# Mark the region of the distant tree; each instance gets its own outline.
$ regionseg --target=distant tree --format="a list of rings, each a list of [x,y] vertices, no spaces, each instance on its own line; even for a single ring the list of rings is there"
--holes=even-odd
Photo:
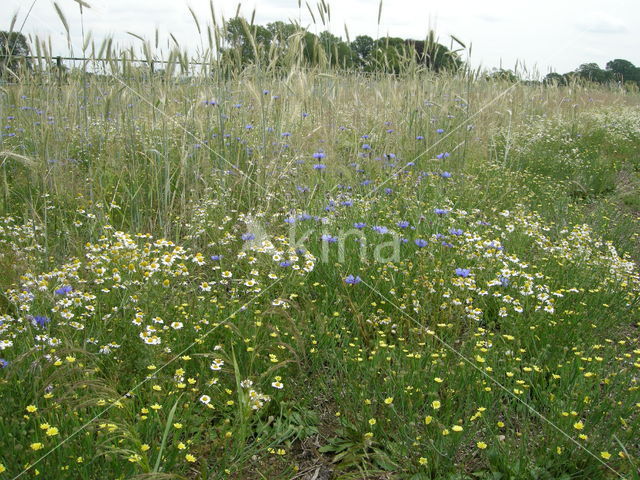
[[[371,57],[371,65],[374,70],[390,73],[400,73],[401,65],[406,58],[407,48],[403,39],[398,37],[385,37],[375,41],[375,47]]]
[[[437,72],[444,70],[454,70],[458,68],[463,64],[457,52],[452,51],[436,41],[435,31],[430,30],[426,40],[406,40],[405,44],[415,51],[416,58],[418,62],[424,64],[428,68]]]
[[[245,19],[241,17],[236,17],[227,21],[225,25],[225,39],[227,43],[226,53],[240,61],[241,64],[251,63],[261,59],[260,56],[265,52],[265,47],[269,45],[272,39],[272,33],[265,27],[258,25],[249,25]]]
[[[513,71],[509,69],[495,69],[486,75],[486,78],[490,80],[500,80],[509,82],[514,83],[518,82],[519,79]]]
[[[367,70],[369,69],[371,62],[371,55],[375,48],[375,42],[370,36],[364,35],[359,35],[350,43],[355,65],[362,69]]]
[[[323,49],[329,64],[333,66],[339,66],[347,68],[351,67],[353,64],[353,58],[352,51],[346,43],[340,38],[327,31],[322,31],[318,37],[319,43]]]
[[[30,70],[32,65],[30,58],[24,58],[30,55],[30,49],[26,38],[21,32],[12,32],[0,31],[0,77],[7,76],[13,76],[17,75],[21,68],[26,68]]]
[[[275,21],[277,22],[268,23],[266,27],[270,33],[273,42],[280,44],[284,44],[293,36],[303,30],[301,26],[291,23],[286,23],[282,21]]]
[[[613,79],[613,74],[609,71],[603,70],[599,67],[597,63],[586,63],[579,66],[575,73],[581,78],[587,80],[598,83],[607,83]]]
[[[544,80],[544,84],[549,85],[554,85],[563,86],[567,85],[567,78],[563,75],[556,72],[551,72],[545,76]]]
[[[636,67],[634,64],[627,60],[621,59],[614,59],[606,63],[606,70],[612,73],[615,78],[625,82],[629,81],[633,82],[640,83],[640,68]]]

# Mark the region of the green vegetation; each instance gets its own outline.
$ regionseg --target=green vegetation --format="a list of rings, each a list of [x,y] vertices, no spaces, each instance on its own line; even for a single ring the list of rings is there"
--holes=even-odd
[[[201,70],[187,75],[186,56],[175,50],[161,71],[150,72],[127,60],[129,55],[102,44],[94,72],[70,70],[64,80],[37,69],[0,90],[0,419],[0,477],[75,479],[361,478],[448,479],[638,479],[640,372],[639,237],[640,101],[633,91],[574,80],[570,86],[514,83],[506,76],[485,77],[465,67],[439,70],[398,49],[378,51],[396,40],[357,38],[349,44],[326,34],[315,38],[284,22],[258,27],[236,18],[224,26],[209,26],[211,44],[225,47],[205,54]],[[385,68],[366,69],[371,56]],[[346,72],[346,59],[359,67]]]

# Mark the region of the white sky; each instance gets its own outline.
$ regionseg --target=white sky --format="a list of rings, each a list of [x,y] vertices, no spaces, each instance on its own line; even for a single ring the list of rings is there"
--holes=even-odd
[[[314,25],[303,0],[302,9],[298,9],[298,0],[250,0],[241,3],[241,14],[248,18],[256,11],[255,23],[262,24],[277,20],[297,19],[315,33],[329,28],[335,35],[345,37],[344,25],[347,25],[351,39],[360,34],[422,39],[430,27],[434,27],[441,43],[449,46],[451,33],[472,47],[470,60],[473,66],[513,68],[517,61],[544,75],[551,70],[562,73],[573,70],[581,63],[596,62],[603,68],[608,60],[622,57],[640,67],[640,38],[634,28],[640,24],[640,0],[609,0],[606,5],[602,0],[454,0],[443,1],[423,0],[383,0],[381,24],[377,25],[379,0],[326,0],[331,10],[330,24],[325,27],[320,22],[315,0],[308,0],[319,24]],[[153,44],[156,27],[160,34],[159,52],[167,52],[168,33],[172,33],[184,47],[195,52],[201,42],[188,6],[194,10],[202,26],[211,22],[209,0],[84,0],[93,8],[84,10],[84,26],[98,45],[109,35],[120,46],[139,45],[140,41],[125,33],[130,31],[149,39]],[[35,0],[35,4],[24,25],[23,33],[51,39],[54,55],[69,55],[64,29],[54,9],[53,0]],[[82,50],[81,24],[78,4],[72,0],[57,0],[69,23],[74,53],[80,57]],[[18,11],[17,30],[21,26],[34,0],[2,0],[3,7],[0,11],[0,30],[9,28],[11,17]],[[234,17],[238,1],[213,0],[216,17]]]

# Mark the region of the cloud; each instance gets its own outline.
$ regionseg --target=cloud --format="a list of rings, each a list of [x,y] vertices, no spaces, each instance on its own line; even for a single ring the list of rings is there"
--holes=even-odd
[[[476,15],[476,18],[480,20],[484,21],[488,23],[495,23],[500,22],[504,19],[500,16],[488,14],[479,14],[481,15]]]
[[[576,25],[578,30],[590,33],[601,34],[615,34],[626,33],[628,30],[627,26],[620,20],[614,17],[612,17],[603,12],[594,12],[594,13],[581,19]]]

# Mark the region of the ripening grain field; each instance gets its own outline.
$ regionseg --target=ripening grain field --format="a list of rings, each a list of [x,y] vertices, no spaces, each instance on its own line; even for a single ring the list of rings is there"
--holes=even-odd
[[[283,76],[248,69],[235,77],[149,78],[70,75],[65,85],[38,81],[0,86],[0,478],[91,479],[352,479],[569,479],[640,478],[640,316],[638,267],[640,223],[640,98],[637,93],[577,85],[559,88],[487,81],[454,74],[360,75],[292,68]]]

